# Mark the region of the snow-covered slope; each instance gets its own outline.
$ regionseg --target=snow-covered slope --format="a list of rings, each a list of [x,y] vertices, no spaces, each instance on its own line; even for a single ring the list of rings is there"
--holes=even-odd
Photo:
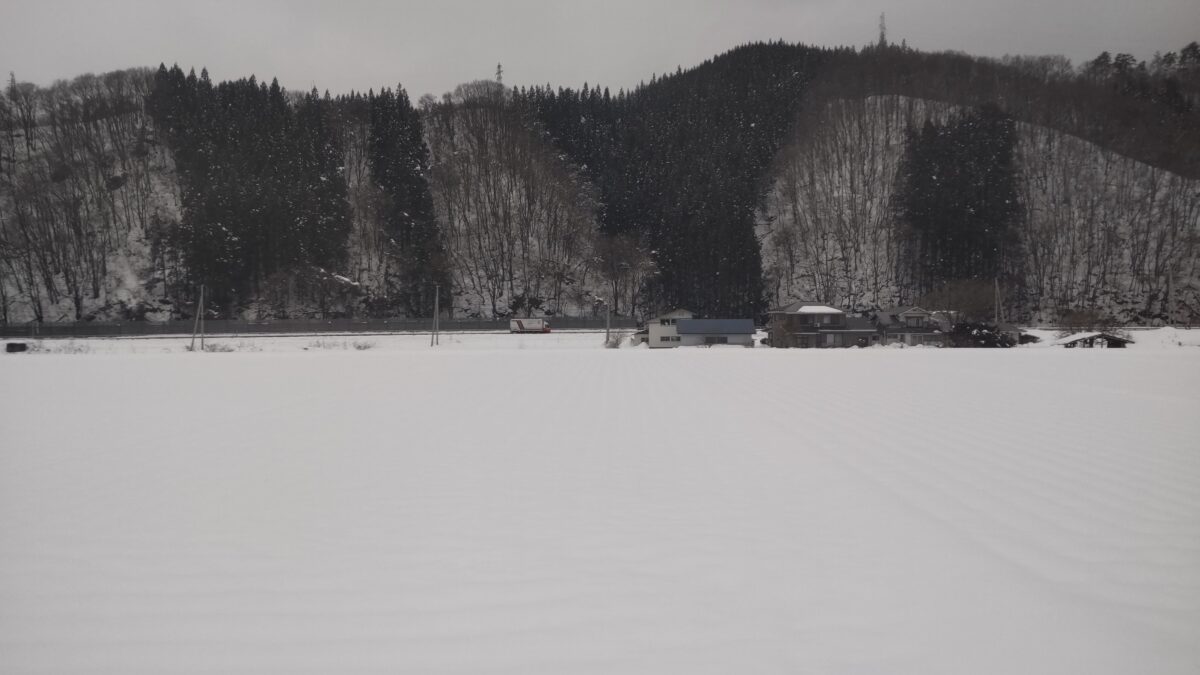
[[[142,100],[150,85],[149,70],[132,69],[96,75],[85,75],[41,90],[28,83],[11,84],[0,102],[0,108],[11,106],[14,116],[11,125],[0,124],[0,272],[0,322],[65,321],[100,318],[170,318],[173,307],[166,288],[175,274],[166,249],[180,214],[181,200],[173,155],[158,141]]]
[[[540,350],[532,336],[489,336],[477,348],[339,349],[281,353],[34,355],[0,357],[0,672],[778,673],[1195,673],[1200,666],[1200,382],[1197,350],[603,350],[595,336],[553,336],[591,349]]]
[[[1151,323],[1151,316],[1170,322],[1193,321],[1200,311],[1200,182],[1159,169],[1054,129],[1019,122],[1015,149],[1021,210],[1016,232],[1020,242],[1020,280],[1005,302],[1007,315],[1034,322],[1055,322],[1074,310],[1093,310],[1120,323]],[[795,300],[818,300],[846,307],[885,307],[912,301],[897,274],[901,265],[901,238],[892,197],[905,148],[906,131],[928,122],[943,123],[961,109],[943,102],[896,96],[872,96],[858,99],[837,99],[805,111],[776,161],[758,232],[769,293],[776,307]]]

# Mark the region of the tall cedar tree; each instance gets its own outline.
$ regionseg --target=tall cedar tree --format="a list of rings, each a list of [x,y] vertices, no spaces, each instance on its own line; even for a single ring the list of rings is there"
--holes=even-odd
[[[260,296],[266,285],[274,280],[288,281],[338,269],[345,261],[345,246],[350,224],[338,137],[332,128],[331,103],[312,92],[293,105],[277,81],[258,83],[254,77],[212,86],[205,71],[200,77],[161,65],[146,105],[173,152],[180,179],[183,215],[175,241],[193,287],[206,285],[211,308],[231,316]]]
[[[372,179],[383,195],[383,220],[398,272],[398,277],[389,277],[385,291],[393,305],[410,316],[432,316],[435,285],[441,287],[443,307],[451,292],[429,184],[430,158],[425,142],[422,120],[402,87],[394,93],[388,88],[370,97],[370,142],[368,156]]]
[[[1016,137],[1014,121],[992,105],[967,112],[942,125],[927,121],[922,130],[909,129],[905,156],[899,172],[895,197],[903,249],[901,278],[908,276],[911,288],[918,296],[954,282],[998,278],[1006,273],[1015,240],[1015,225],[1020,212],[1016,186],[1017,169],[1014,154]]]

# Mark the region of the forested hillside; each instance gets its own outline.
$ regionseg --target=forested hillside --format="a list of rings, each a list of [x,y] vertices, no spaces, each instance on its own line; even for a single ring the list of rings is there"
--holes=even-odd
[[[781,43],[747,45],[623,92],[598,86],[509,88],[496,76],[414,104],[401,87],[350,93],[294,92],[254,78],[218,83],[176,67],[90,75],[42,89],[11,78],[0,99],[0,322],[187,317],[204,286],[208,315],[248,317],[429,316],[436,288],[448,313],[478,316],[590,314],[604,309],[638,316],[680,305],[711,316],[761,316],[768,306],[807,298],[864,310],[901,302],[967,306],[988,304],[998,283],[1007,317],[1044,323],[1082,312],[1122,322],[1187,321],[1200,317],[1200,53],[1196,44],[1145,63],[1107,53],[1077,68],[1058,57],[992,59],[920,52],[881,41],[865,49],[824,49]]]
[[[991,307],[993,283],[1000,282],[1004,315],[1025,321],[1053,323],[1070,314],[1086,313],[1116,322],[1193,321],[1200,317],[1200,144],[1200,50],[1194,44],[1179,55],[1160,56],[1154,63],[1113,68],[1107,54],[1075,71],[1059,58],[1019,58],[997,63],[954,54],[933,56],[891,46],[871,49],[829,71],[817,84],[772,169],[771,186],[758,224],[769,296],[774,304],[807,297],[858,309],[902,303]]]
[[[492,80],[462,85],[441,103],[425,102],[426,137],[432,156],[431,187],[442,234],[444,265],[454,287],[454,306],[463,312],[488,316],[590,313],[603,293],[602,271],[595,259],[599,247],[594,189],[579,172],[546,141],[520,105],[514,102],[502,85]]]
[[[835,55],[833,51],[776,43],[742,47],[691,70],[656,79],[630,93],[584,87],[580,90],[540,88],[516,91],[517,99],[528,104],[559,146],[599,184],[602,204],[601,220],[604,233],[639,242],[642,249],[650,252],[656,273],[645,281],[645,302],[660,307],[683,306],[718,315],[755,315],[765,310],[759,250],[753,227],[768,167],[800,107],[807,85]]]
[[[180,216],[178,184],[173,177],[173,156],[161,146],[143,102],[153,87],[149,71],[125,71],[78,78],[43,90],[11,79],[0,102],[0,320],[7,322],[90,318],[94,315],[163,318],[171,314],[170,289],[177,284],[175,254],[167,238]]]
[[[1001,117],[1001,140],[1009,143],[1010,176],[987,183],[992,195],[1004,198],[978,211],[987,218],[973,219],[944,198],[933,203],[924,221],[943,228],[922,239],[906,224],[902,197],[929,199],[939,182],[950,182],[983,153],[968,153],[971,136],[985,136],[988,128],[963,108],[940,102],[892,96],[835,100],[808,114],[775,164],[774,181],[759,222],[768,290],[774,304],[808,297],[847,307],[865,308],[912,302],[951,304],[975,303],[980,290],[989,309],[994,279],[1000,280],[1006,316],[1050,324],[1071,311],[1099,309],[1116,321],[1186,320],[1200,309],[1198,218],[1200,214],[1200,182],[1137,161],[1062,132]],[[930,157],[930,138],[943,137],[955,145],[931,148],[946,154]],[[926,178],[925,184],[906,193],[906,180]],[[960,186],[953,194],[970,194]]]
[[[1189,321],[1200,316],[1200,48],[1194,45],[1143,64],[1105,54],[1077,69],[1060,57],[981,59],[959,54],[929,54],[882,42],[864,50],[821,50],[779,43],[747,46],[615,97],[595,88],[521,91],[558,144],[600,184],[603,230],[635,241],[652,255],[655,273],[644,286],[646,305],[699,307],[704,312],[753,314],[764,306],[806,298],[864,310],[906,302],[992,308],[993,286],[1000,283],[1006,317],[1051,323],[1081,311],[1118,322]],[[744,236],[754,226],[754,242]]]

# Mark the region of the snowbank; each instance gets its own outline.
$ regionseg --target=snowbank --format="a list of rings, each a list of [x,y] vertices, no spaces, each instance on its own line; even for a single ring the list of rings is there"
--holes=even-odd
[[[1193,329],[1185,329],[1169,327],[1159,328],[1137,328],[1117,329],[1117,335],[1126,335],[1134,341],[1126,348],[1135,349],[1167,349],[1181,347],[1200,347],[1200,327]],[[1039,342],[1023,346],[1040,348],[1061,346],[1056,343],[1068,333],[1074,331],[1065,331],[1054,329],[1022,328],[1023,333],[1039,338]]]

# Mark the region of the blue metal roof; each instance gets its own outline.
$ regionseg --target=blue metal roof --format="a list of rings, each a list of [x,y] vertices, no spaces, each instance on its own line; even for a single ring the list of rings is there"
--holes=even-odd
[[[753,319],[679,319],[676,326],[678,334],[682,335],[707,334],[717,335],[728,334],[753,334],[755,330]]]

